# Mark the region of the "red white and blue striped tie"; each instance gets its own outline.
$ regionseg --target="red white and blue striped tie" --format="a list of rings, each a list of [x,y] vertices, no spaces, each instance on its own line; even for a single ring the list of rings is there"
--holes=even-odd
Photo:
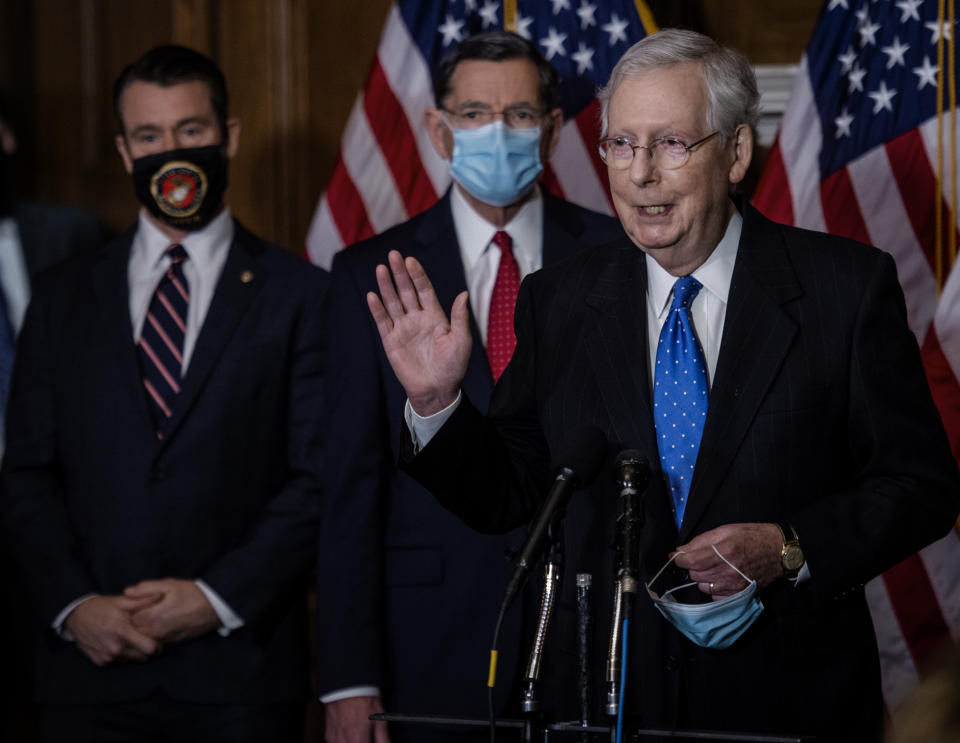
[[[173,402],[180,390],[181,373],[189,296],[189,286],[183,271],[183,265],[188,256],[183,247],[178,244],[168,248],[167,253],[171,261],[167,271],[158,284],[148,309],[138,344],[142,375],[155,425],[159,428],[161,421],[172,416]]]

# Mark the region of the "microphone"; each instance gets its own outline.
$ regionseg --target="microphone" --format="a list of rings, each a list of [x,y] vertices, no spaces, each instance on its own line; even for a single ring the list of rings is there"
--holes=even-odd
[[[639,557],[639,531],[643,524],[643,514],[639,500],[647,485],[650,469],[647,459],[637,450],[629,449],[621,452],[615,460],[616,484],[618,495],[617,531],[618,535],[617,551],[618,555],[618,577],[628,578],[632,585],[624,590],[636,592],[636,578],[639,573],[638,565]]]
[[[507,588],[503,603],[504,607],[512,603],[543,550],[552,523],[563,516],[567,504],[575,489],[589,486],[596,479],[603,462],[607,445],[606,438],[598,428],[591,426],[577,428],[562,444],[556,461],[564,463],[558,468],[558,472],[545,500],[534,520],[514,573]]]

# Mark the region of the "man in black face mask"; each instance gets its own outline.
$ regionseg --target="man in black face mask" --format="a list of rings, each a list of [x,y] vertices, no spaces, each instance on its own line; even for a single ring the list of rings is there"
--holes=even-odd
[[[129,740],[266,741],[298,739],[306,690],[304,578],[313,556],[319,491],[320,307],[325,274],[251,234],[233,219],[224,201],[227,163],[237,150],[240,123],[228,117],[225,78],[212,60],[181,46],[155,48],[123,70],[115,85],[115,105],[121,131],[115,141],[142,205],[136,226],[95,253],[69,262],[39,283],[25,323],[11,392],[3,504],[11,541],[47,637],[40,650],[37,685],[46,740]]]

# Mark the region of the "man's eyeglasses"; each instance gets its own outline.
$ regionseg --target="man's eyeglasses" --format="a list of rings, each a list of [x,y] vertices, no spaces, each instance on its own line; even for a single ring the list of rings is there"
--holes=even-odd
[[[631,140],[625,137],[611,137],[600,140],[599,153],[606,163],[616,169],[628,169],[631,165],[638,149],[645,149],[656,167],[669,170],[681,168],[688,160],[692,149],[708,141],[720,132],[716,131],[689,145],[675,138],[669,137],[655,139],[647,145],[634,144]]]
[[[543,114],[541,110],[529,105],[516,105],[508,107],[501,111],[478,107],[466,107],[458,111],[443,110],[447,115],[453,128],[462,129],[475,129],[489,124],[495,120],[498,115],[502,115],[505,126],[516,129],[531,128],[538,126],[542,120]]]

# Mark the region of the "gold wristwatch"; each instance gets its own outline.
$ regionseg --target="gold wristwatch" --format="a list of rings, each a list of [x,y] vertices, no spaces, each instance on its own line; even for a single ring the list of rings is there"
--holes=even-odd
[[[783,538],[783,544],[780,556],[782,566],[784,571],[784,575],[788,578],[796,578],[805,561],[804,553],[800,545],[798,536],[794,528],[789,524],[782,522],[777,524]]]

